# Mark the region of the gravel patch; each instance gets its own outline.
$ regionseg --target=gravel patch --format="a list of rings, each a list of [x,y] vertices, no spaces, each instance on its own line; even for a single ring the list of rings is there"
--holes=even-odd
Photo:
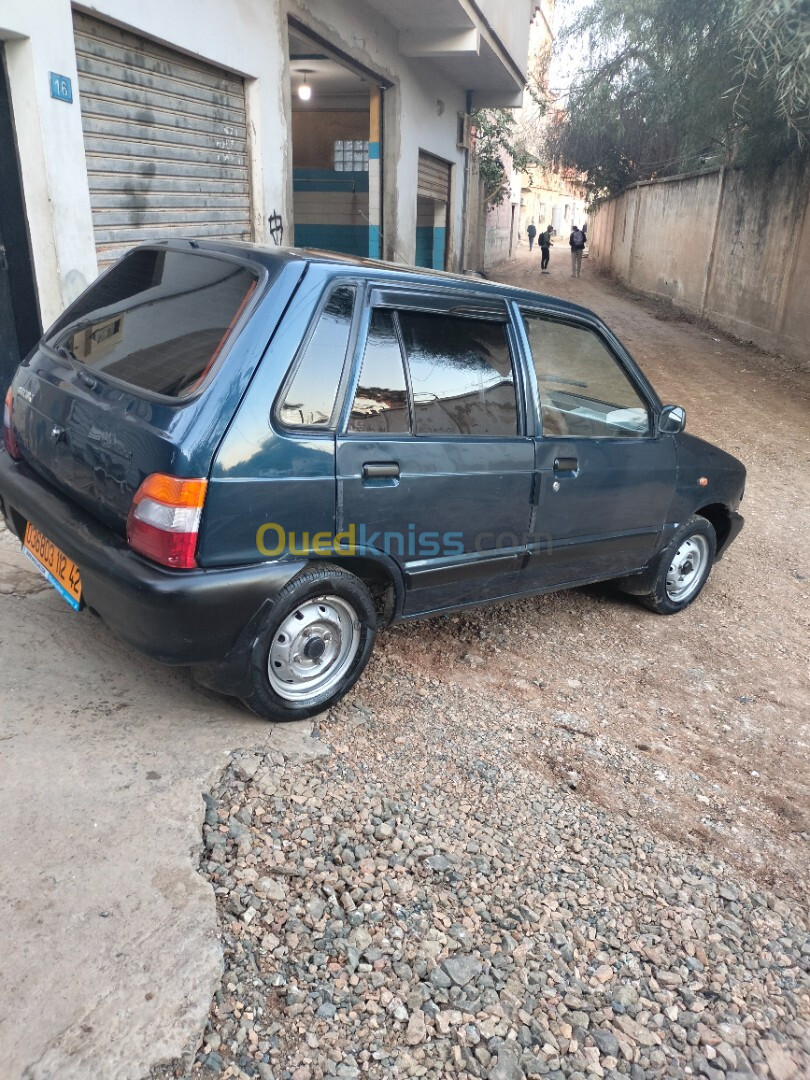
[[[237,752],[207,800],[200,872],[210,880],[218,900],[226,968],[201,1044],[172,1067],[155,1070],[152,1077],[209,1076],[312,1080],[334,1077],[486,1077],[496,1080],[531,1078],[645,1077],[799,1080],[810,1075],[810,939],[802,907],[746,882],[721,863],[652,836],[636,823],[589,804],[575,790],[575,782],[544,783],[510,741],[509,724],[500,731],[473,724],[473,695],[460,694],[454,712],[439,723],[425,692],[412,696],[408,729],[383,722],[356,696],[333,713],[321,732],[333,745],[333,755],[302,765],[272,753]]]
[[[349,699],[319,723],[333,756],[303,765],[241,751],[210,794],[200,870],[217,892],[226,971],[200,1044],[154,1080],[176,1076],[312,1080],[321,1077],[598,1078],[810,1079],[810,996],[807,898],[810,882],[810,819],[807,812],[808,683],[803,659],[810,630],[810,571],[799,539],[808,533],[808,456],[807,377],[693,326],[658,321],[647,307],[587,275],[573,282],[564,270],[539,279],[535,260],[520,259],[497,276],[591,305],[628,345],[664,398],[686,406],[690,430],[740,456],[749,466],[744,531],[696,604],[676,619],[658,619],[605,589],[576,590],[390,629],[380,635],[369,668]]]

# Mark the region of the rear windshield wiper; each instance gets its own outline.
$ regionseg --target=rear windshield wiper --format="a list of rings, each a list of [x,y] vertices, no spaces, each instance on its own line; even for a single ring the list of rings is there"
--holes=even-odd
[[[84,368],[79,360],[71,349],[63,344],[50,347],[61,358],[67,361],[70,366],[86,386],[91,389],[96,386],[96,381]]]

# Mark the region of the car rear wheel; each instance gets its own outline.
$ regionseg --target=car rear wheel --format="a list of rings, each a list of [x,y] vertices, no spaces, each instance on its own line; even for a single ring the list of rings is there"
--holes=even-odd
[[[343,697],[362,674],[371,652],[375,636],[376,615],[372,599],[364,583],[349,571],[327,565],[314,565],[291,580],[280,592],[254,646],[251,667],[252,691],[243,702],[261,717],[275,721],[302,719],[324,711]]]
[[[674,614],[682,610],[698,596],[709,576],[716,554],[717,540],[715,530],[708,520],[697,515],[692,517],[679,528],[668,545],[658,557],[653,568],[650,591],[639,596],[640,603],[659,614]]]

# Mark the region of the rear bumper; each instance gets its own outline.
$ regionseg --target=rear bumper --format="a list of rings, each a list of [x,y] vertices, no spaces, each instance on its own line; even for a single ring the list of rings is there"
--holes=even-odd
[[[169,664],[192,665],[216,664],[226,661],[259,611],[305,565],[305,561],[278,561],[225,569],[173,571],[151,564],[132,552],[123,540],[41,479],[25,462],[14,462],[7,453],[0,451],[0,508],[13,532],[22,537],[25,522],[29,520],[79,566],[84,601],[123,641],[145,655]]]

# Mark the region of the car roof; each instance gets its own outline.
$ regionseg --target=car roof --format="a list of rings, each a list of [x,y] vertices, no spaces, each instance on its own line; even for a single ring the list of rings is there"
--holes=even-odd
[[[446,287],[455,286],[469,292],[534,304],[568,313],[594,317],[594,313],[585,307],[536,291],[491,281],[476,275],[466,275],[390,262],[370,258],[315,249],[279,246],[266,246],[248,242],[198,239],[188,240],[173,239],[164,241],[147,241],[143,247],[166,247],[176,250],[189,250],[227,255],[260,264],[278,274],[280,263],[303,262],[353,271],[361,269],[371,272],[367,276],[385,280]]]

